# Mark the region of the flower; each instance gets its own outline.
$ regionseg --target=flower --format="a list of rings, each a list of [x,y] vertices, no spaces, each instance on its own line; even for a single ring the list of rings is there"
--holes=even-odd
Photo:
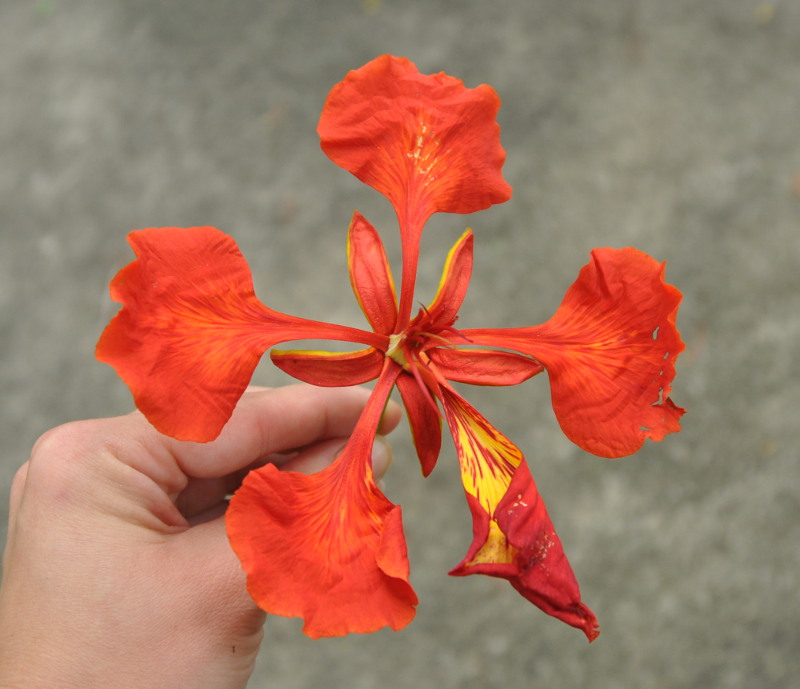
[[[411,586],[400,507],[391,503],[378,489],[371,471],[370,450],[386,401],[396,385],[403,400],[423,475],[432,472],[440,452],[443,420],[453,438],[473,527],[473,544],[451,575],[480,573],[507,579],[526,599],[594,639],[598,634],[596,616],[582,603],[578,584],[521,451],[461,396],[453,384],[514,385],[547,371],[554,411],[567,437],[596,456],[617,457],[633,453],[649,438],[656,440],[679,430],[680,410],[669,397],[675,362],[683,347],[675,321],[681,293],[664,281],[664,265],[636,249],[596,249],[550,321],[535,327],[456,330],[457,315],[466,294],[473,263],[473,233],[468,229],[449,251],[436,297],[412,316],[421,232],[434,212],[471,213],[508,200],[512,193],[501,172],[505,157],[496,120],[500,99],[489,85],[471,89],[447,74],[423,75],[406,59],[385,55],[348,74],[329,94],[318,127],[322,148],[332,160],[384,195],[395,206],[402,243],[402,272],[399,298],[380,235],[365,217],[355,212],[348,233],[347,254],[351,286],[371,328],[366,330],[307,320],[273,311],[255,297],[248,266],[232,239],[215,228],[155,228],[131,233],[129,240],[138,258],[113,278],[110,295],[124,306],[100,337],[96,357],[114,366],[132,390],[136,404],[157,429],[176,438],[208,442],[220,433],[264,352],[271,348],[271,361],[294,377],[316,385],[338,386],[377,381],[346,448],[330,467],[313,476],[279,471],[270,465],[250,472],[231,500],[226,518],[229,538],[247,573],[249,593],[266,612],[304,618],[304,632],[313,637],[404,627],[413,617],[418,600]],[[363,345],[357,352],[277,351],[275,344],[306,339],[332,339]]]

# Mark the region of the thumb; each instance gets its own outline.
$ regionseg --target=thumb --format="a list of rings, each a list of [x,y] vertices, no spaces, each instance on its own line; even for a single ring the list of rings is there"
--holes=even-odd
[[[195,593],[186,595],[194,598],[194,603],[203,608],[206,621],[221,637],[234,636],[240,639],[242,653],[257,651],[261,638],[261,629],[266,615],[253,602],[246,588],[246,576],[237,557],[230,546],[226,532],[224,516],[220,516],[192,527],[171,540],[173,566],[184,565],[186,570],[180,574],[184,585]],[[203,592],[199,597],[196,592]]]

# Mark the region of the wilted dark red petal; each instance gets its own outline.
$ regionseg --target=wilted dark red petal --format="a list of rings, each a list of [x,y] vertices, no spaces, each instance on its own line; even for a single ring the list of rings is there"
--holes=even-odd
[[[396,382],[403,401],[423,475],[427,477],[432,471],[437,461],[440,452],[442,435],[441,426],[441,418],[431,398],[422,391],[416,379],[409,374],[401,374]]]
[[[638,450],[646,439],[661,440],[666,434],[680,430],[679,418],[685,412],[669,399],[677,355],[685,349],[675,322],[682,294],[664,281],[664,265],[634,247],[618,250],[606,248],[593,250],[591,262],[583,268],[554,316],[546,324],[528,328],[464,331],[464,335],[475,343],[513,349],[533,357],[544,365],[550,377],[553,407],[562,429],[572,441],[593,454],[610,457],[629,455]]]
[[[472,273],[474,240],[472,232],[468,228],[449,251],[445,264],[436,295],[427,310],[430,317],[434,323],[451,325],[455,321],[466,294]]]
[[[397,318],[397,305],[394,285],[390,268],[381,239],[374,227],[360,213],[355,212],[349,228],[347,250],[350,279],[356,297],[374,332],[384,335],[392,334]]]
[[[450,573],[457,576],[484,574],[507,579],[524,597],[547,613],[584,631],[590,641],[597,637],[597,621],[592,612],[582,603],[578,584],[520,450],[462,398],[444,387],[441,399],[458,454],[466,497],[473,519],[473,541],[463,561]]]
[[[499,126],[495,119],[501,100],[488,84],[469,90],[462,81],[444,74],[422,75],[408,59],[384,55],[351,72],[331,90],[324,106],[318,127],[322,149],[333,161],[385,195],[393,204],[403,227],[420,228],[433,212],[471,213],[508,200],[512,191],[500,173],[506,155],[499,141]]]
[[[440,347],[426,351],[439,372],[448,380],[477,385],[505,386],[518,384],[545,370],[540,364],[529,357],[514,353],[497,350],[459,349],[447,347]]]
[[[417,598],[408,581],[409,570],[400,507],[391,503],[377,488],[371,472],[371,448],[383,409],[398,370],[389,365],[379,381],[346,448],[331,466],[314,475],[278,471],[273,464],[251,472],[231,500],[226,518],[229,539],[247,574],[248,591],[261,609],[274,614],[304,618],[304,633],[313,638],[372,632],[386,625],[398,630],[413,619]]]
[[[506,579],[519,593],[546,613],[584,632],[590,642],[599,635],[597,617],[582,601],[579,585],[563,550],[562,545],[524,460],[516,471],[505,496],[495,510],[496,519],[491,519],[475,498],[467,493],[467,501],[473,516],[473,542],[463,561],[449,573],[454,576],[481,574]]]
[[[374,347],[354,352],[338,353],[331,352],[294,350],[288,351],[274,349],[270,351],[270,358],[276,366],[288,374],[304,382],[323,387],[338,387],[362,384],[377,378],[382,369],[385,358],[384,353]]]
[[[120,271],[111,284],[111,297],[124,306],[107,327],[96,346],[96,358],[113,366],[131,389],[136,405],[159,431],[178,439],[204,442],[214,439],[228,420],[239,397],[243,393],[263,352],[280,341],[324,337],[376,344],[381,340],[375,334],[296,318],[269,309],[255,297],[249,268],[232,238],[212,227],[192,228],[155,228],[130,233],[129,241],[138,258]]]

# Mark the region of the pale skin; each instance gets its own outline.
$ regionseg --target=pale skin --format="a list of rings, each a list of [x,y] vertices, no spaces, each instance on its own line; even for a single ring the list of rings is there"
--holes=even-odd
[[[370,393],[362,388],[327,389],[298,385],[275,389],[251,388],[244,396],[218,440],[205,444],[177,441],[157,433],[139,412],[121,417],[69,423],[45,433],[15,477],[10,496],[9,529],[0,594],[0,688],[5,689],[176,689],[233,689],[247,686],[262,639],[265,616],[247,595],[244,573],[228,542],[224,524],[225,497],[235,489],[249,468],[271,460],[285,470],[313,473],[330,464],[347,441]],[[380,435],[372,451],[376,478],[382,476],[391,461],[391,449]],[[384,414],[379,433],[389,433],[398,423],[402,412],[391,402]]]

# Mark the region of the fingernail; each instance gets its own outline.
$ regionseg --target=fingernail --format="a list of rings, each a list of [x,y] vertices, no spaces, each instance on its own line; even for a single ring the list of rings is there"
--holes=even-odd
[[[376,479],[380,479],[385,474],[392,462],[392,449],[390,444],[383,435],[376,435],[373,445],[371,457],[372,457],[373,472]]]

